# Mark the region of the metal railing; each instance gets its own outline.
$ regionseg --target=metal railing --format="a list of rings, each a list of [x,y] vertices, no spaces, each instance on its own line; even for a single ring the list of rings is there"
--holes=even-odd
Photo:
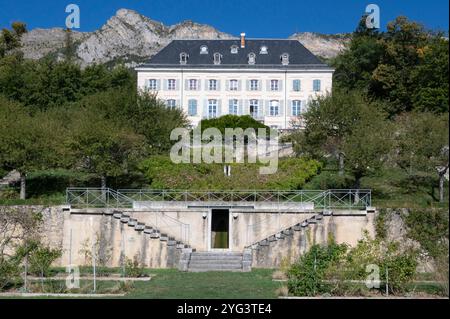
[[[107,188],[68,188],[66,192],[66,203],[75,208],[98,208],[102,207],[121,208],[132,208],[134,202],[160,202],[164,201],[173,202],[225,202],[230,203],[255,202],[285,203],[308,204],[313,204],[315,209],[321,209],[325,210],[330,209],[364,209],[371,206],[371,190],[365,189],[346,189],[312,190],[279,191],[271,190],[207,191],[168,190],[134,189],[122,189],[117,191]]]
[[[74,208],[132,208],[134,200],[121,193],[109,188],[66,188],[66,203]]]

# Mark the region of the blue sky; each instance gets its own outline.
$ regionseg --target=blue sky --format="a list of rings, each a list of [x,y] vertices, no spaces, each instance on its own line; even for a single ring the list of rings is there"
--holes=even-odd
[[[135,0],[128,1],[118,0],[99,1],[93,0],[32,0],[22,1],[0,0],[0,28],[8,27],[12,21],[22,21],[27,23],[29,29],[37,28],[64,27],[66,15],[65,10],[66,5],[73,3],[79,5],[81,12],[81,31],[92,31],[98,28],[120,8],[133,9],[148,17],[162,22],[167,25],[173,24],[186,20],[212,25],[221,31],[237,35],[241,32],[246,32],[248,37],[264,37],[285,38],[295,32],[303,32],[307,31],[325,33],[352,32],[364,11],[367,4],[374,3],[380,7],[381,15],[381,27],[385,28],[387,22],[392,20],[399,15],[406,15],[411,19],[422,23],[429,28],[448,31],[448,24],[449,4],[448,0],[369,0],[365,1],[359,0],[232,0],[223,1],[219,0]]]

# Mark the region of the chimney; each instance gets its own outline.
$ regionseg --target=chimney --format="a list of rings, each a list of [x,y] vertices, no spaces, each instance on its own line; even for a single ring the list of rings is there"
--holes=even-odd
[[[241,35],[241,48],[245,48],[245,38],[246,34],[244,33],[239,34]]]

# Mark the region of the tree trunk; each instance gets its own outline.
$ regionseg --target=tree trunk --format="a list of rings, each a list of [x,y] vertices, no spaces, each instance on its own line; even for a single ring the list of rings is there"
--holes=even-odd
[[[25,173],[20,172],[20,198],[21,200],[25,200],[26,198],[26,177]]]
[[[444,183],[445,173],[441,172],[439,174],[439,200],[442,204],[444,201]]]
[[[338,157],[339,163],[339,176],[343,176],[344,174],[344,155],[343,153],[339,153]]]

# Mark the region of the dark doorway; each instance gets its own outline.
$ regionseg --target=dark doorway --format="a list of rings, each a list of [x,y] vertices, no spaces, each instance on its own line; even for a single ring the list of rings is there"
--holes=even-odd
[[[216,249],[229,249],[229,209],[213,209],[211,215],[211,248]]]

